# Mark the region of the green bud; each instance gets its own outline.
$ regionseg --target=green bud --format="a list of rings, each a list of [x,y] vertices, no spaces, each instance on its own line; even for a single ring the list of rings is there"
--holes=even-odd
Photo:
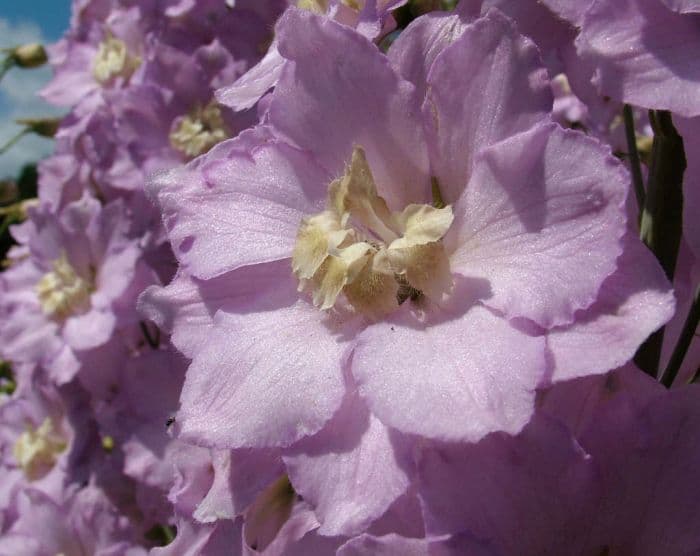
[[[46,63],[48,59],[47,54],[43,46],[37,42],[15,47],[11,52],[12,59],[17,66],[24,68],[33,68],[41,66]]]
[[[37,118],[17,119],[16,123],[25,127],[28,131],[43,137],[52,138],[57,132],[61,120],[58,118],[44,117],[46,118]]]

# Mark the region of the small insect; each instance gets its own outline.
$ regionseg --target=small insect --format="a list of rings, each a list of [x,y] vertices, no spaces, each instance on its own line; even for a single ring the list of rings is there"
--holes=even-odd
[[[165,424],[166,428],[170,427],[175,421],[175,417],[169,417],[166,422]]]

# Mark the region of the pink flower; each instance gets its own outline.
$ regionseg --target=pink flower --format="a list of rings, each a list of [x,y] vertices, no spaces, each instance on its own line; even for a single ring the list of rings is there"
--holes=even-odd
[[[286,445],[320,430],[341,405],[350,376],[370,410],[385,425],[407,433],[452,440],[476,440],[493,430],[519,431],[531,415],[535,387],[562,372],[551,366],[550,330],[566,336],[581,318],[596,320],[601,286],[616,272],[619,255],[640,248],[638,241],[625,237],[625,203],[628,175],[606,149],[580,134],[562,130],[547,120],[552,99],[534,47],[497,11],[473,23],[436,57],[426,76],[429,84],[424,102],[368,40],[335,23],[304,12],[290,10],[279,27],[280,52],[295,63],[276,88],[269,110],[270,128],[247,133],[186,170],[163,175],[153,183],[183,275],[163,293],[149,292],[154,304],[168,307],[152,316],[174,322],[174,338],[193,360],[184,387],[180,417],[185,438],[223,447]],[[289,261],[316,215],[329,214],[328,187],[339,175],[351,184],[345,202],[351,225],[320,219],[324,239],[337,245],[294,274]],[[649,269],[624,287],[615,301],[626,301],[635,290],[660,289],[656,311],[634,336],[643,336],[667,320],[673,307],[667,286],[647,252],[639,251]],[[378,271],[402,304],[383,291],[358,299],[351,286],[364,284],[359,271]],[[323,263],[344,263],[340,287],[326,288]],[[430,175],[436,176],[446,208],[441,211],[430,206]],[[352,193],[361,173],[370,173],[376,192]],[[581,374],[604,372],[612,367],[594,360]],[[438,267],[425,267],[424,255],[440,261]],[[331,311],[321,311],[310,302],[314,298]],[[369,212],[350,206],[373,205]],[[199,326],[201,333],[179,334]]]

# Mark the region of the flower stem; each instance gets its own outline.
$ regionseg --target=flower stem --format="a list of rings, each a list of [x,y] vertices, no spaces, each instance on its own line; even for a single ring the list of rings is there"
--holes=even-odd
[[[156,328],[156,332],[155,336],[151,336],[151,334],[145,321],[140,321],[140,327],[145,340],[151,348],[156,349],[160,346],[160,330]]]
[[[698,285],[689,311],[679,338],[661,380],[662,384],[670,388],[678,373],[697,329],[700,318],[700,285]]]
[[[17,134],[4,144],[0,149],[0,156],[6,152],[29,132],[28,128],[24,128]]]
[[[10,55],[6,55],[5,59],[0,63],[0,81],[5,75],[15,64],[14,58]]]
[[[683,205],[682,190],[683,176],[686,166],[686,161],[682,137],[678,134],[673,125],[670,112],[664,111],[650,111],[650,119],[654,132],[651,160],[645,200],[640,225],[640,237],[659,261],[669,281],[673,281],[682,231],[682,211]],[[664,332],[663,328],[650,336],[640,348],[635,356],[635,363],[650,376],[657,377]]]
[[[633,112],[630,105],[625,104],[623,110],[626,137],[628,148],[629,159],[633,181],[639,213],[641,214],[645,203],[646,194],[644,188],[640,159],[637,147]]]

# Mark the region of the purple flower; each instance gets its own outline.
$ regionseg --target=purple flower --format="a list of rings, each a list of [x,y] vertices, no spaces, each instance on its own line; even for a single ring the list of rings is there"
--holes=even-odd
[[[406,0],[361,0],[352,4],[337,0],[299,0],[290,3],[308,11],[325,15],[329,18],[354,28],[369,39],[373,39],[392,30],[394,23],[390,12],[406,3]],[[278,82],[286,63],[285,58],[279,53],[277,41],[275,40],[261,61],[242,76],[234,83],[217,91],[217,99],[223,104],[235,110],[244,110],[252,107]]]
[[[280,54],[291,60],[274,92],[268,113],[269,125],[241,136],[188,167],[159,177],[152,186],[181,267],[181,277],[163,292],[149,291],[143,299],[153,320],[173,324],[175,344],[193,359],[184,386],[178,418],[184,439],[225,448],[286,446],[321,430],[349,396],[347,380],[355,383],[371,414],[390,430],[448,440],[476,440],[497,429],[517,433],[533,414],[534,389],[545,380],[567,378],[567,367],[547,367],[548,335],[575,332],[580,324],[610,317],[635,292],[658,292],[649,320],[636,326],[636,304],[622,320],[631,324],[621,335],[627,359],[649,332],[670,318],[674,302],[656,264],[635,239],[626,237],[624,205],[629,177],[619,163],[595,141],[550,123],[551,95],[533,44],[518,35],[510,21],[496,11],[468,26],[417,74],[418,64],[396,69],[368,40],[346,27],[304,11],[290,10],[277,28]],[[609,303],[599,293],[628,251],[637,253],[649,271],[627,276]],[[617,364],[599,357],[576,373],[603,373]],[[430,205],[431,175],[436,178],[444,207]],[[427,79],[428,87],[418,88],[398,75]],[[394,47],[411,48],[405,40]],[[405,61],[397,52],[390,59]]]
[[[700,31],[698,27],[698,2],[676,2],[672,0],[639,0],[578,2],[547,0],[547,5],[581,29],[576,42],[578,72],[591,77],[599,93],[615,100],[648,108],[670,110],[686,117],[700,115],[700,102],[698,65],[692,53],[700,47]]]
[[[39,490],[27,489],[22,492],[18,503],[19,517],[12,527],[0,541],[0,552],[8,554],[27,555],[81,554],[86,553],[98,555],[129,554],[138,555],[146,553],[145,549],[137,545],[137,538],[134,528],[125,515],[121,515],[102,491],[92,484],[77,491],[64,502],[57,502]],[[41,527],[37,527],[37,523],[41,523]]]
[[[3,319],[0,330],[3,357],[13,361],[42,364],[58,383],[69,381],[79,369],[79,353],[106,344],[116,327],[134,323],[137,318],[133,311],[135,296],[147,285],[155,282],[155,278],[141,260],[142,252],[137,242],[128,236],[129,220],[120,201],[102,208],[96,200],[86,196],[69,205],[57,216],[38,208],[25,225],[24,248],[19,250],[12,266],[2,274],[2,293],[0,303]]]

